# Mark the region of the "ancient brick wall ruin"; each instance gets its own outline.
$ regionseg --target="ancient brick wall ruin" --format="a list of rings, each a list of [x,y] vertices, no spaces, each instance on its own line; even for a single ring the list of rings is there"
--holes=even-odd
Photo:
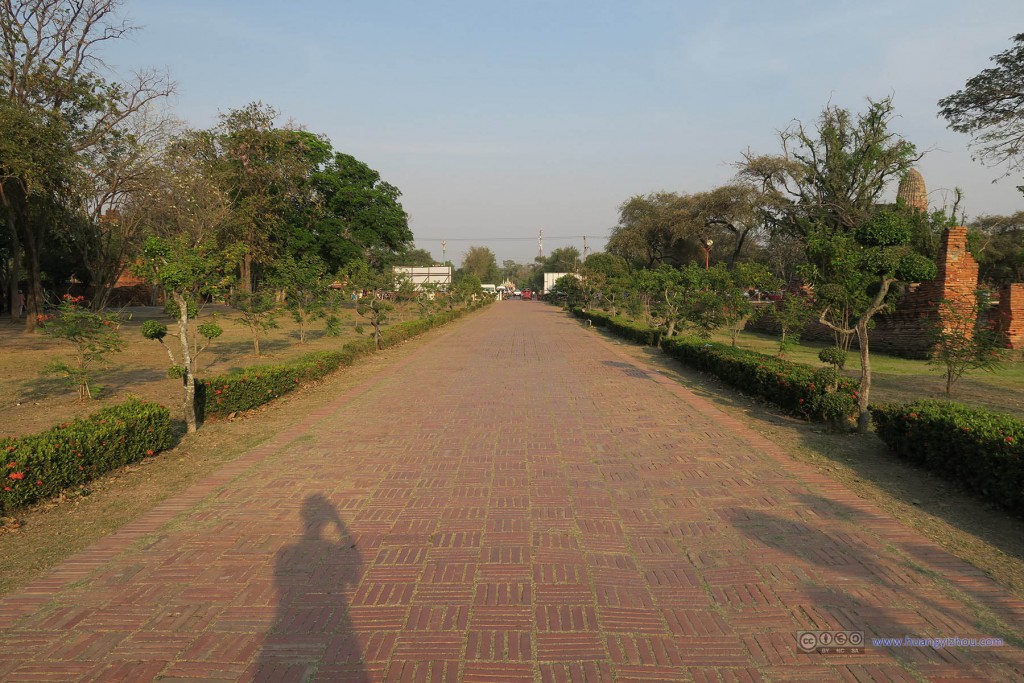
[[[868,332],[872,350],[908,357],[927,357],[934,342],[935,330],[941,319],[944,327],[952,326],[956,317],[965,316],[972,319],[975,314],[978,277],[978,264],[967,248],[967,227],[956,227],[946,230],[937,260],[938,274],[933,281],[908,285],[892,313],[876,315],[874,327]],[[804,330],[802,338],[811,341],[829,341],[833,339],[833,332],[816,321]],[[1018,294],[1016,317],[1020,336],[1018,343],[1024,344],[1024,288]],[[777,333],[777,326],[769,314],[747,328],[770,333]]]

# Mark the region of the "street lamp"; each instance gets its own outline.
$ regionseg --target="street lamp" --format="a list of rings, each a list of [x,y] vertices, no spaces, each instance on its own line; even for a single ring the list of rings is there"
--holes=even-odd
[[[709,270],[709,265],[710,255],[712,248],[713,244],[713,240],[709,238],[709,239],[704,240],[702,247],[705,255],[705,268]]]

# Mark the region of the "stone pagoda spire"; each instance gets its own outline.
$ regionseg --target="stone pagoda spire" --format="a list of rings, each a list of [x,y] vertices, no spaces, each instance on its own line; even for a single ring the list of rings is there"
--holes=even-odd
[[[928,205],[926,187],[923,177],[920,172],[912,168],[908,172],[902,179],[899,184],[897,194],[897,199],[902,200],[908,208],[913,208],[924,212],[928,212]]]

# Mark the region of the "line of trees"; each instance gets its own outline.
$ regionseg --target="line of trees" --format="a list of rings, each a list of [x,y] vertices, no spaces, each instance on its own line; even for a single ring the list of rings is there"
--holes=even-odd
[[[621,205],[619,223],[612,231],[605,254],[593,254],[579,269],[580,278],[567,277],[559,282],[559,293],[576,302],[626,313],[671,335],[682,332],[708,337],[714,331],[728,330],[734,338],[748,320],[766,308],[753,305],[758,294],[790,287],[776,311],[784,329],[780,354],[811,318],[834,331],[838,348],[845,350],[856,339],[861,361],[860,389],[857,394],[860,430],[868,428],[871,375],[869,332],[874,317],[893,306],[904,284],[932,279],[936,272],[934,257],[939,234],[952,223],[951,211],[925,212],[885,201],[885,193],[921,157],[912,143],[890,129],[895,113],[891,98],[868,100],[866,110],[858,113],[828,104],[811,126],[797,121],[779,134],[779,152],[771,154],[744,153],[732,183],[705,192],[686,194],[663,192],[632,197]]]
[[[58,293],[74,280],[88,288],[92,308],[103,310],[117,281],[140,257],[148,240],[156,238],[204,262],[193,269],[197,279],[192,288],[212,287],[213,279],[241,298],[267,285],[294,289],[296,279],[335,274],[357,259],[380,271],[413,250],[407,215],[400,202],[400,191],[364,162],[334,149],[328,139],[293,125],[279,126],[277,110],[258,101],[224,112],[213,129],[193,130],[160,109],[175,87],[165,73],[143,71],[126,80],[116,80],[102,61],[101,48],[135,30],[118,17],[119,0],[25,0],[0,3],[0,200],[5,225],[0,231],[0,278],[13,322],[26,306],[25,329],[32,332],[50,293]]]

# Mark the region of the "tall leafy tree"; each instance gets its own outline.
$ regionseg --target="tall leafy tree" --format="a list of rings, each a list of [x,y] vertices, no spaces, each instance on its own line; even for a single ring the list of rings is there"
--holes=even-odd
[[[94,310],[101,310],[106,306],[115,285],[141,247],[144,237],[144,213],[140,208],[146,194],[152,192],[158,182],[159,158],[178,128],[177,122],[147,110],[133,113],[117,130],[113,131],[99,143],[80,155],[81,172],[72,188],[72,208],[78,215],[71,241],[81,260],[80,278],[94,287],[91,304]]]
[[[678,264],[686,261],[698,252],[696,240],[703,230],[694,210],[693,197],[667,192],[659,192],[651,194],[633,196],[619,207],[619,223],[613,228],[606,248],[608,252],[619,256],[640,267],[655,268],[663,263]]]
[[[979,280],[986,283],[997,286],[1024,281],[1024,211],[1020,211],[1008,216],[995,215],[979,217],[969,224],[969,241],[970,251],[979,262]]]
[[[726,250],[727,256],[727,263],[731,266],[736,263],[745,249],[749,250],[754,237],[763,230],[765,222],[764,209],[764,200],[758,188],[752,182],[734,182],[693,196],[693,202],[698,221],[703,223],[706,228],[705,234]]]
[[[435,265],[436,261],[428,250],[415,248],[407,248],[395,256],[398,265],[416,267],[427,267]]]
[[[991,58],[995,65],[970,78],[962,89],[938,101],[939,113],[953,130],[971,135],[978,159],[985,163],[997,165],[1006,164],[1008,174],[1024,167],[1024,32],[1012,37],[1013,46]],[[1024,184],[1017,187],[1024,193]]]
[[[530,272],[528,283],[530,287],[538,291],[543,287],[544,273],[563,273],[576,272],[580,265],[580,252],[576,247],[568,246],[554,249],[545,257],[536,257],[535,266]]]
[[[33,210],[36,203],[66,203],[67,191],[79,170],[77,156],[105,142],[129,116],[169,93],[173,88],[161,73],[142,72],[125,82],[112,82],[97,52],[104,43],[121,38],[133,28],[116,16],[120,0],[11,0],[0,3],[0,92],[4,101],[0,111],[0,122],[4,135],[17,132],[10,125],[18,121],[28,128],[17,136],[38,142],[39,147],[21,147],[17,153],[0,161],[0,199],[14,247],[24,264],[27,283],[27,330],[33,329],[42,305],[42,261],[52,224]]]
[[[335,153],[322,169],[312,175],[311,184],[320,208],[315,227],[315,239],[319,255],[331,271],[340,270],[353,261],[362,259],[375,268],[382,268],[396,261],[396,256],[411,246],[413,235],[408,224],[408,216],[400,202],[401,193],[398,188],[382,179],[378,172],[349,154]]]
[[[277,127],[275,122],[279,115],[275,109],[261,102],[255,102],[223,114],[219,125],[212,133],[217,145],[217,169],[219,179],[232,201],[232,231],[234,241],[240,249],[239,284],[242,291],[251,292],[255,284],[258,267],[269,265],[277,254],[275,237],[284,232],[289,221],[296,219],[295,211],[298,206],[299,213],[309,208],[307,182],[317,163],[324,160],[328,146],[326,142],[308,133]]]
[[[463,257],[462,268],[463,273],[475,275],[481,282],[494,283],[498,281],[500,274],[494,253],[488,247],[471,246]]]
[[[869,99],[866,111],[856,114],[833,105],[826,106],[813,129],[798,122],[780,134],[782,155],[764,157],[747,154],[740,174],[761,184],[767,197],[774,229],[803,239],[808,263],[800,269],[803,278],[813,286],[821,322],[844,338],[857,337],[861,361],[861,376],[858,397],[858,429],[866,432],[870,419],[867,409],[872,384],[868,331],[873,317],[893,301],[890,295],[893,283],[932,279],[936,273],[934,262],[914,251],[912,217],[905,209],[880,207],[881,198],[892,180],[902,177],[919,157],[914,145],[889,129],[895,111],[890,97],[876,101]]]
[[[869,99],[866,111],[857,114],[834,105],[825,107],[814,126],[797,122],[779,134],[782,151],[780,155],[758,155],[748,152],[740,164],[740,177],[757,183],[763,190],[770,228],[806,238],[813,231],[823,228],[833,231],[852,232],[873,214],[885,191],[895,179],[902,177],[920,157],[913,144],[888,128],[895,115],[891,96],[877,101]]]

